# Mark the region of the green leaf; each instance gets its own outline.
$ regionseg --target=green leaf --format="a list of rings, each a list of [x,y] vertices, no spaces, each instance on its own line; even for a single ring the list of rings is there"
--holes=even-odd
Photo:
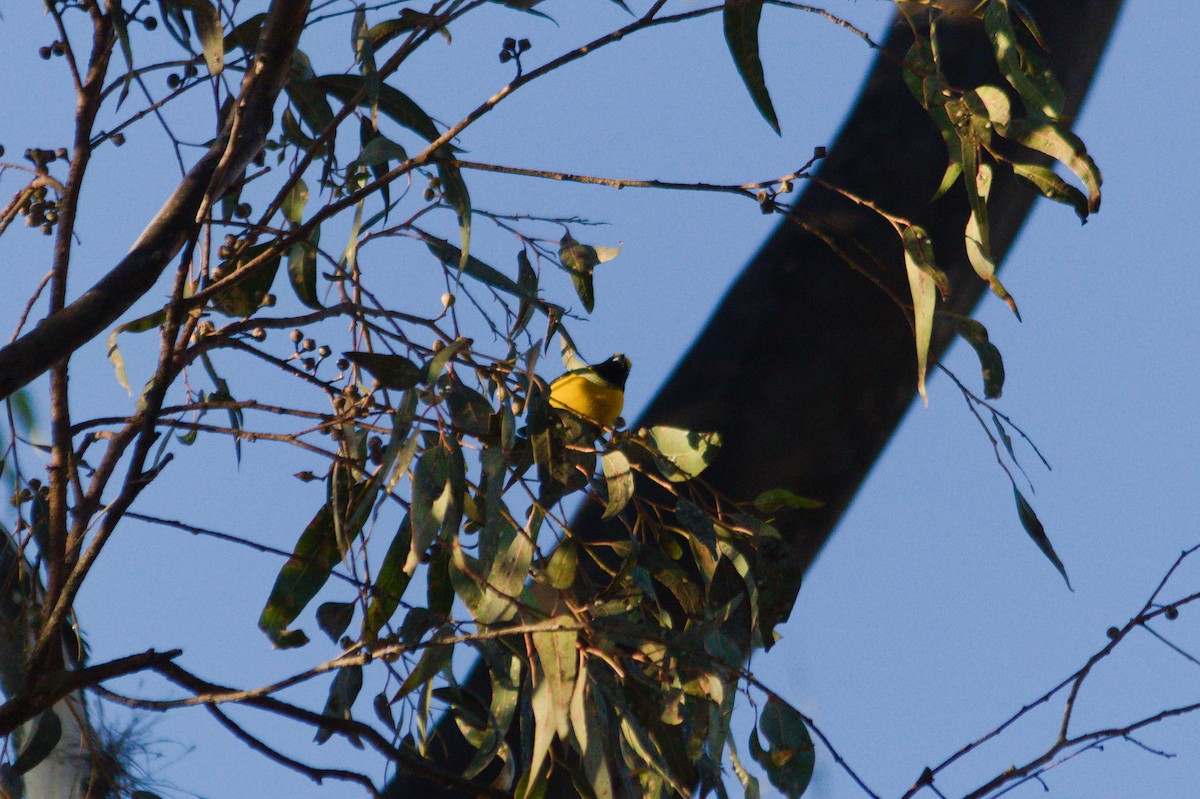
[[[244,318],[251,316],[262,304],[274,281],[281,259],[279,253],[274,253],[253,268],[250,274],[213,297],[211,301],[213,308],[229,317]],[[274,241],[249,247],[218,265],[215,274],[222,275],[232,274],[274,248]]]
[[[1029,112],[1050,120],[1059,120],[1065,115],[1065,94],[1049,67],[1039,55],[1021,46],[1011,19],[1008,0],[993,0],[988,6],[984,16],[985,29],[994,49],[997,64],[1005,78],[1021,97],[1023,103]]]
[[[472,208],[469,192],[458,167],[445,162],[438,162],[438,168],[444,199],[455,211],[460,230],[461,251],[457,267],[460,273],[464,272],[468,261],[471,235]]]
[[[958,332],[975,350],[980,362],[984,386],[984,396],[990,400],[1001,397],[1005,376],[1003,360],[1000,352],[989,340],[987,329],[980,323],[967,317],[951,317]]]
[[[411,538],[412,530],[410,517],[406,515],[402,521],[389,547],[379,568],[371,593],[372,597],[362,623],[362,635],[365,640],[373,639],[394,614],[411,579],[411,574],[404,569],[411,550]]]
[[[488,434],[493,409],[489,401],[479,392],[464,385],[455,378],[448,390],[444,394],[452,422],[457,429],[467,435],[478,437]]]
[[[293,553],[279,573],[259,620],[259,626],[278,649],[305,645],[309,638],[301,631],[288,631],[287,627],[293,622],[329,579],[334,566],[342,560],[343,552],[339,546],[332,501],[327,501],[308,524],[298,540]],[[355,539],[367,514],[355,513],[363,503],[373,502],[375,491],[371,483],[358,488],[346,514],[351,521],[341,527],[346,542]],[[357,515],[357,524],[351,523]]]
[[[291,74],[285,86],[285,91],[292,105],[313,136],[318,136],[332,124],[334,115],[325,93],[315,81],[310,79],[301,79]],[[336,129],[330,129],[329,145],[332,146],[335,137]],[[308,138],[307,142],[297,142],[308,147],[313,146],[312,140]],[[293,137],[300,131],[293,131]]]
[[[618,255],[621,247],[595,247],[577,242],[567,231],[560,243],[559,257],[562,265],[570,275],[577,294],[589,314],[594,310],[593,272],[596,266],[613,259]]]
[[[318,310],[323,307],[317,295],[316,283],[318,246],[320,235],[320,227],[313,229],[308,240],[295,243],[289,250],[288,259],[288,268],[289,280],[298,299],[307,307]]]
[[[488,665],[492,688],[490,710],[491,723],[477,745],[477,750],[471,762],[464,771],[466,779],[475,779],[502,748],[519,702],[522,670],[522,661],[499,646],[492,648],[484,646],[480,651]]]
[[[1028,534],[1042,552],[1050,561],[1062,576],[1068,588],[1073,591],[1064,565],[1055,552],[1042,524],[1031,506],[1013,483],[1013,488],[1018,510],[1020,521]]]
[[[928,399],[925,386],[928,356],[937,291],[944,285],[943,297],[949,288],[948,279],[936,266],[933,260],[933,250],[927,234],[918,226],[905,226],[902,234],[907,274],[913,301],[914,321],[914,334],[918,365],[918,391],[928,406]]]
[[[564,538],[555,549],[546,568],[546,574],[547,580],[551,587],[560,590],[567,590],[573,585],[578,567],[578,547],[571,538]]]
[[[532,317],[535,306],[527,297],[536,297],[538,290],[538,277],[530,262],[526,251],[523,249],[518,252],[517,258],[518,264],[518,290],[521,298],[518,310],[508,337],[511,341],[525,329]]]
[[[451,514],[451,505],[455,499],[450,477],[450,453],[446,447],[438,445],[428,449],[418,458],[412,479],[411,513],[413,525],[412,545],[405,571],[411,574],[419,561],[443,527],[444,523]]]
[[[309,189],[303,180],[299,178],[284,197],[281,206],[285,219],[294,225],[299,225],[302,221],[304,208],[309,198]]]
[[[395,390],[407,390],[417,385],[425,374],[423,369],[404,356],[394,354],[362,352],[344,352],[343,356],[352,363],[364,369],[371,374],[382,387]]]
[[[1027,181],[1043,196],[1049,199],[1072,207],[1081,221],[1086,222],[1089,214],[1088,199],[1081,191],[1057,175],[1051,168],[1037,164],[1013,161],[1011,166],[1017,176]]]
[[[634,493],[634,479],[629,460],[625,454],[619,450],[610,450],[602,455],[601,461],[606,483],[607,494],[605,510],[602,519],[606,520],[614,517],[627,505]]]
[[[541,674],[534,679],[534,693],[544,690],[549,693],[552,723],[559,737],[565,740],[570,731],[570,705],[577,675],[578,653],[577,648],[578,630],[571,629],[551,631],[534,632],[531,636],[541,669]],[[546,621],[551,624],[558,623],[569,627],[575,624],[575,619],[567,614]]]
[[[714,461],[721,446],[721,435],[715,432],[703,433],[665,425],[650,428],[651,452],[660,471],[670,482],[682,482],[696,477]]]
[[[113,330],[108,339],[107,352],[109,360],[113,364],[117,380],[122,387],[131,395],[131,391],[126,374],[123,358],[117,345],[117,337],[120,333],[129,332],[139,333],[158,328],[166,321],[166,309],[160,309],[137,319],[119,326]]]
[[[402,126],[416,133],[427,141],[433,141],[441,135],[432,120],[414,101],[402,92],[386,84],[377,84],[378,100],[378,110]],[[356,75],[325,75],[314,79],[314,84],[328,94],[345,103],[350,102],[361,93],[364,101],[370,88],[363,77]]]
[[[772,514],[784,508],[788,508],[808,510],[824,507],[825,502],[800,496],[786,489],[771,489],[761,493],[754,501],[755,507],[762,513]]]
[[[756,107],[763,117],[777,134],[781,133],[780,125],[766,86],[762,64],[760,59],[758,34],[763,4],[762,0],[751,0],[744,2],[737,0],[727,0],[723,13],[725,38],[737,69]]]
[[[224,38],[220,15],[216,7],[208,0],[187,0],[192,12],[193,22],[203,49],[203,53],[210,75],[215,76],[223,72],[224,58]]]
[[[772,785],[790,799],[796,799],[804,794],[810,784],[815,764],[815,749],[801,715],[780,699],[772,696],[768,700],[759,721],[759,727],[767,740],[768,748],[764,750],[760,741],[757,730],[752,731],[749,744],[752,756],[766,771]]]
[[[473,343],[471,339],[461,337],[438,350],[434,356],[425,367],[425,382],[430,385],[435,384],[443,370],[450,361],[461,352],[467,351]]]
[[[425,685],[452,662],[454,645],[431,643],[424,650],[417,664],[407,676],[392,699],[392,704],[403,698],[420,686]],[[442,626],[434,635],[433,639],[449,638],[456,632],[451,625]]]
[[[344,667],[338,670],[331,684],[326,704],[321,715],[338,719],[352,720],[351,709],[362,687],[363,682],[362,667],[358,665]],[[330,727],[319,727],[314,738],[315,743],[322,744],[331,738],[334,732]],[[357,748],[363,748],[361,743],[355,736],[347,736],[350,743]]]
[[[317,608],[316,617],[319,628],[330,638],[332,642],[336,643],[348,627],[352,619],[356,603],[350,602],[324,602]]]
[[[464,274],[488,286],[539,305],[536,293],[528,294],[513,280],[498,270],[469,254],[464,263],[461,250],[445,241],[428,235],[420,236],[433,255],[443,264]]]
[[[266,13],[257,13],[236,26],[225,38],[223,45],[225,53],[238,47],[247,53],[253,53],[256,49],[262,26],[266,18]]]

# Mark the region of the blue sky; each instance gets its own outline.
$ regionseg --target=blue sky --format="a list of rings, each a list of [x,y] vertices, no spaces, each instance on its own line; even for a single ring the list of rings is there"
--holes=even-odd
[[[1029,432],[1055,469],[1049,474],[1024,457],[1037,492],[1030,496],[1077,588],[1072,594],[1020,529],[1008,483],[950,381],[932,378],[929,409],[915,407],[808,578],[780,645],[752,664],[760,677],[812,717],[877,793],[896,797],[929,766],[993,727],[1079,666],[1139,607],[1179,551],[1199,542],[1194,396],[1200,381],[1195,303],[1200,297],[1197,167],[1192,152],[1200,94],[1191,66],[1200,8],[1191,2],[1129,2],[1078,128],[1105,175],[1103,210],[1082,228],[1068,208],[1040,203],[1004,267],[1004,281],[1022,305],[1021,325],[997,302],[986,300],[980,314],[1005,357],[1008,376],[1001,408]],[[769,10],[762,51],[785,136],[778,139],[756,115],[729,63],[716,19],[629,39],[521,92],[471,132],[464,143],[473,159],[611,176],[741,182],[784,175],[834,135],[871,57],[860,41],[813,16]],[[634,360],[626,416],[636,416],[772,224],[752,204],[725,197],[597,189],[478,178],[471,183],[477,206],[585,216],[610,223],[591,234],[596,244],[625,244],[621,256],[597,272],[597,312],[575,332],[584,355],[594,360],[622,350]],[[114,540],[80,605],[98,659],[173,644],[188,648],[188,663],[216,680],[264,680],[300,668],[316,655],[272,653],[254,623],[278,563],[133,524]],[[561,5],[561,27],[499,10],[399,76],[407,90],[442,121],[454,121],[511,76],[494,58],[502,36],[529,37],[533,64],[625,19],[610,2]],[[287,548],[312,512],[312,497],[280,477],[292,471],[261,447],[249,449],[239,471],[223,445],[181,457],[174,488],[148,497],[149,503]],[[152,734],[166,740],[161,776],[182,791],[207,796],[358,796],[357,789],[333,785],[320,788],[266,763],[214,729],[200,710],[158,723]],[[1055,769],[1045,779],[1057,796],[1187,796],[1200,781],[1195,719],[1150,729],[1141,742],[1180,755],[1166,760],[1130,744],[1113,744]],[[23,147],[66,143],[62,64],[37,61],[35,49],[53,38],[49,22],[29,3],[0,2],[0,34],[8,43],[0,63],[21,70],[24,81],[0,80],[0,109],[25,108],[36,97],[45,119],[7,112],[0,119],[0,139],[12,160]],[[129,145],[98,168],[79,258],[82,270],[99,270],[124,251],[161,200],[171,175],[164,141],[151,141],[152,161]],[[1143,633],[1131,636],[1081,699],[1080,722],[1107,726],[1174,703],[1195,701],[1195,668]],[[1058,727],[1053,711],[1036,717],[949,771],[937,784],[947,796],[960,795],[1051,741]],[[36,235],[0,239],[0,262],[20,289],[42,272],[46,249]],[[76,382],[100,403],[128,404],[97,344],[77,356],[96,365]],[[862,795],[821,751],[812,797],[846,799]],[[875,34],[881,33],[890,3],[858,1],[830,6]],[[1182,647],[1200,651],[1200,628],[1187,609],[1173,626],[1157,628]],[[960,346],[946,360],[961,376],[975,378],[974,355]],[[313,756],[323,764],[360,756],[334,741]],[[1200,570],[1182,570],[1173,597],[1194,592]],[[0,307],[10,321],[24,295],[14,289]],[[286,738],[297,753],[309,751],[303,732]],[[481,249],[499,240],[479,229]],[[263,495],[282,498],[264,513]],[[206,613],[178,614],[203,601]],[[1013,795],[1041,795],[1033,783]]]

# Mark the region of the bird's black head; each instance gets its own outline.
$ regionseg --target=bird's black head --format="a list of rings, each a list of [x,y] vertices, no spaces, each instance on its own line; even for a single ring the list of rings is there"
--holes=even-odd
[[[631,366],[630,360],[621,353],[617,353],[602,363],[591,366],[592,370],[607,382],[624,391],[624,389]]]

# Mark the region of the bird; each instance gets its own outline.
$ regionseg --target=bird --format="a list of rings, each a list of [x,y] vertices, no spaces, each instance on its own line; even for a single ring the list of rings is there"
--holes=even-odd
[[[606,428],[612,427],[622,411],[625,385],[631,366],[630,360],[623,354],[618,353],[603,362],[566,372],[551,382],[549,404],[553,407],[566,410],[585,420]]]

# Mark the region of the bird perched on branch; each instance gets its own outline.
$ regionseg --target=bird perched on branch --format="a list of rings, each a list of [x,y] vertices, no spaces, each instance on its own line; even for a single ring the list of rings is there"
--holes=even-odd
[[[612,427],[622,411],[625,385],[631,366],[630,360],[624,354],[618,353],[601,363],[569,371],[557,378],[551,383],[549,402],[551,406],[566,410],[602,427]]]

